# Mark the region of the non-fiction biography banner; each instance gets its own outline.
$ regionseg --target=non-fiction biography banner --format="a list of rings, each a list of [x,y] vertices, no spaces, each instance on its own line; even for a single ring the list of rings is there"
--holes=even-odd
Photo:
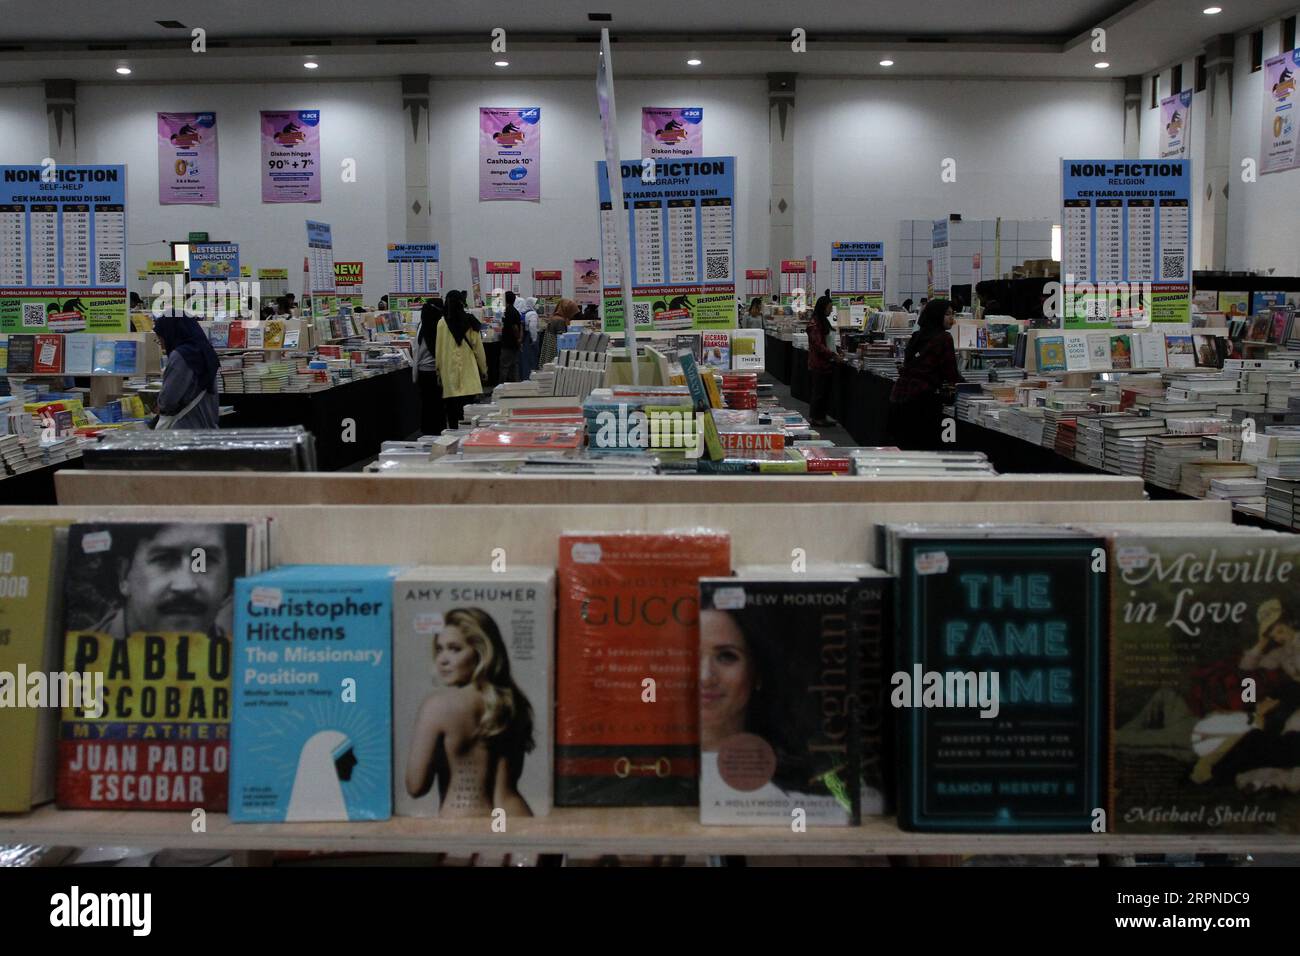
[[[126,175],[124,166],[0,166],[0,332],[129,332],[128,301],[125,273],[127,243],[126,222]]]
[[[831,251],[832,275],[832,294],[837,309],[841,311],[841,321],[845,321],[855,305],[864,306],[867,311],[883,309],[885,281],[884,246],[882,242],[832,242]]]
[[[540,201],[540,107],[526,108],[480,108],[479,200],[507,200]]]
[[[300,111],[261,111],[262,202],[321,202],[320,146],[320,110],[304,110]]]
[[[702,107],[668,108],[645,107],[642,111],[642,157],[660,158],[665,157],[701,156],[703,152],[702,131]]]
[[[212,112],[196,113],[161,113],[157,113],[159,201],[161,205],[186,204],[216,204],[218,200],[218,138],[216,114]]]
[[[644,181],[642,162],[625,160],[620,164],[626,216],[629,220],[632,299],[636,328],[671,330],[736,328],[735,224],[734,213],[735,158],[730,156],[656,161],[654,182]],[[604,160],[596,163],[599,196],[605,331],[619,331],[624,329],[614,217]]]
[[[586,304],[593,304],[599,306],[601,301],[600,268],[599,260],[595,259],[574,260],[574,301],[585,308]]]
[[[1300,98],[1297,94],[1297,83],[1300,78],[1300,48],[1267,60],[1264,65],[1265,104],[1263,123],[1260,173],[1280,172],[1300,166],[1300,132],[1298,125],[1297,110],[1300,106]]]
[[[1161,100],[1160,158],[1165,159],[1186,157],[1190,151],[1190,143],[1193,93],[1190,89]]]
[[[1142,325],[1148,321],[1189,323],[1191,312],[1192,229],[1191,225],[1191,160],[1110,160],[1062,160],[1062,312],[1065,328],[1109,328],[1116,323]]]

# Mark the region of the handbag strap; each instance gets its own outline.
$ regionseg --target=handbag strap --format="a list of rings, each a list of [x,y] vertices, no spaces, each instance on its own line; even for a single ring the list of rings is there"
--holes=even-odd
[[[196,396],[175,415],[167,416],[160,415],[154,430],[166,430],[174,428],[176,422],[182,419],[192,411],[199,403],[203,398],[206,393],[201,390]]]

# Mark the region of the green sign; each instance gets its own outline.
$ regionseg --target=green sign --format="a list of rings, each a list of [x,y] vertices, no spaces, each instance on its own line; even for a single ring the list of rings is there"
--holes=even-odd
[[[209,242],[209,233],[205,231],[206,232],[190,232],[188,235],[188,242],[192,244],[195,243],[205,243]]]

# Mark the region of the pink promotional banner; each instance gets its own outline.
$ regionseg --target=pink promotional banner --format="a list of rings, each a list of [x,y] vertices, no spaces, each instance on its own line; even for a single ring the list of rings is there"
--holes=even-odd
[[[642,158],[693,156],[703,156],[702,129],[702,108],[658,108],[644,107],[642,111]]]
[[[1260,168],[1260,173],[1272,173],[1300,167],[1300,121],[1297,117],[1297,109],[1300,105],[1300,93],[1297,86],[1300,81],[1300,49],[1295,49],[1265,61],[1263,82],[1265,101]]]
[[[480,108],[480,200],[507,200],[540,201],[540,107],[527,108]]]
[[[1189,150],[1193,93],[1190,89],[1161,100],[1160,159],[1187,157]]]
[[[601,292],[598,259],[574,260],[574,301],[580,305],[593,304],[599,306],[601,302]]]
[[[161,205],[184,204],[216,204],[218,200],[218,145],[215,113],[161,113],[157,114],[158,130],[158,159],[159,201]]]
[[[320,153],[320,110],[298,111],[261,111],[262,201],[270,203],[321,202]]]

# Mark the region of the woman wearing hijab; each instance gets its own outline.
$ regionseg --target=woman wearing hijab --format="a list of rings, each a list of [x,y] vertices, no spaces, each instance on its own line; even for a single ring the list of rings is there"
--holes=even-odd
[[[443,403],[448,427],[453,429],[459,426],[465,406],[481,395],[487,374],[487,364],[480,333],[480,323],[466,310],[464,294],[457,292],[448,296],[445,315],[437,322],[435,359],[442,390]]]
[[[528,380],[532,372],[539,367],[540,339],[540,321],[536,308],[536,297],[529,297],[521,300],[522,304],[519,309],[522,322],[522,337],[519,362],[519,376],[522,381]]]
[[[811,378],[810,422],[813,426],[822,427],[832,424],[827,415],[833,372],[834,353],[829,343],[832,330],[830,319],[833,303],[829,294],[824,294],[817,301],[807,328],[809,349],[808,366]]]
[[[413,376],[420,393],[421,409],[421,433],[425,435],[436,435],[442,431],[445,421],[441,389],[436,362],[436,340],[437,326],[444,313],[442,297],[434,296],[426,300],[421,309],[413,359]]]
[[[219,412],[217,374],[219,364],[217,356],[206,335],[193,316],[174,312],[154,318],[154,331],[167,358],[158,399],[159,418],[154,427],[161,429],[215,429],[219,427]]]
[[[957,368],[953,338],[947,331],[954,322],[954,310],[946,299],[935,299],[927,302],[920,315],[917,329],[906,346],[904,366],[892,390],[890,402],[890,428],[896,444],[903,449],[938,450],[942,448],[942,403],[940,388],[963,381]]]

